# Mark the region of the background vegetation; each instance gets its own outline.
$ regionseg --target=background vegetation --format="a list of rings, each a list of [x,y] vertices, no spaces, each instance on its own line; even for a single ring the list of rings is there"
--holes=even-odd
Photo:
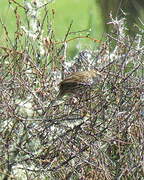
[[[96,6],[94,0],[89,1],[85,0],[81,1],[81,0],[68,1],[66,0],[62,0],[60,1],[56,1],[53,3],[49,3],[49,11],[54,11],[53,24],[53,29],[55,34],[55,38],[58,40],[63,40],[68,28],[72,22],[71,32],[72,31],[73,33],[69,36],[73,38],[75,36],[74,32],[76,31],[78,35],[89,34],[89,35],[98,39],[101,39],[104,31],[102,23],[101,15],[101,11],[98,5]],[[8,6],[8,1],[2,0],[0,3],[0,14],[3,20],[7,26],[10,34],[12,37],[15,30],[15,18],[13,14],[13,9],[9,4]],[[84,39],[79,40],[76,40],[69,43],[70,48],[69,49],[71,55],[73,55],[78,51],[77,47],[82,49],[87,47],[92,48],[96,45],[91,42],[91,41]],[[23,16],[23,10],[18,10],[21,12],[19,12],[22,16],[23,20],[25,20],[25,16]],[[16,1],[21,4],[23,0]],[[3,36],[3,34],[0,35]]]

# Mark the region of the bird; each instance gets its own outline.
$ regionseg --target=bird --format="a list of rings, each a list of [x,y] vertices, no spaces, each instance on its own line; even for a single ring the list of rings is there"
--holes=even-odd
[[[59,83],[59,93],[57,97],[57,99],[62,98],[64,95],[69,94],[78,94],[78,92],[84,92],[82,91],[88,88],[88,87],[92,87],[91,86],[99,76],[102,76],[102,73],[97,70],[93,69],[92,70],[84,71],[74,72]]]
[[[55,104],[56,101],[61,99],[63,96],[68,95],[78,95],[83,94],[84,91],[90,87],[103,75],[100,71],[93,69],[86,71],[80,71],[71,73],[71,74],[64,79],[58,84],[59,88],[59,92],[55,99],[50,102],[47,108],[48,109]]]

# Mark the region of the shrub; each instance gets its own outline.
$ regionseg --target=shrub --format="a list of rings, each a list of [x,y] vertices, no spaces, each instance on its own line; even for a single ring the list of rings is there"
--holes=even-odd
[[[1,163],[0,164],[1,178],[6,179],[10,178],[23,179],[119,179],[140,179],[143,175],[143,138],[144,130],[142,105],[143,99],[143,83],[144,67],[143,54],[144,54],[142,29],[133,39],[127,35],[127,30],[125,27],[125,18],[119,20],[111,18],[110,24],[113,26],[113,32],[107,35],[104,42],[100,43],[99,47],[94,50],[84,50],[78,53],[76,57],[72,60],[67,62],[67,46],[70,27],[65,37],[64,42],[56,42],[52,27],[52,15],[48,10],[46,4],[37,4],[35,0],[25,6],[21,6],[17,3],[14,11],[16,18],[16,29],[14,41],[11,41],[7,28],[1,20],[1,24],[5,33],[5,46],[0,46],[1,56],[0,55],[1,63],[0,111],[1,120],[0,125],[0,150]],[[60,80],[72,72],[78,71],[95,69],[96,68],[104,75],[97,83],[90,87],[79,96],[66,96],[59,100],[56,99],[58,91],[58,84]],[[18,12],[18,8],[23,8],[27,19],[25,25],[21,18]],[[39,11],[44,8],[44,16],[40,22],[39,18]],[[47,32],[43,31],[45,25],[47,28]]]

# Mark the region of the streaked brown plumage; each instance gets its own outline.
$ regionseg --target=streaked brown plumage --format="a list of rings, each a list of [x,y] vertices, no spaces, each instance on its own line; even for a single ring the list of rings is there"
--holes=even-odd
[[[75,72],[70,75],[60,82],[59,87],[60,92],[59,93],[58,98],[60,98],[64,96],[66,94],[75,94],[82,91],[82,90],[87,88],[92,85],[94,81],[97,77],[102,75],[99,71],[95,70],[89,70],[91,71],[87,71]]]

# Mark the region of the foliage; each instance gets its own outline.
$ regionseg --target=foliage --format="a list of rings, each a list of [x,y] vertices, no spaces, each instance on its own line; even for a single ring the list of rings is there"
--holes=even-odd
[[[127,30],[125,27],[125,19],[112,19],[109,24],[113,26],[113,33],[106,35],[106,41],[100,44],[98,48],[94,50],[85,50],[81,52],[71,61],[66,61],[67,57],[67,45],[71,27],[68,29],[63,42],[56,42],[52,27],[52,15],[47,8],[47,4],[38,4],[34,1],[21,7],[18,3],[14,11],[16,19],[16,30],[14,43],[10,38],[7,28],[1,19],[1,23],[5,36],[6,46],[0,46],[1,72],[0,83],[0,114],[1,118],[0,125],[0,156],[1,160],[0,165],[1,178],[6,179],[10,178],[21,179],[96,179],[104,180],[117,179],[139,179],[144,176],[143,161],[143,145],[144,125],[143,119],[144,113],[142,108],[143,98],[143,86],[144,64],[143,57],[144,51],[143,40],[143,36],[138,34],[132,39],[127,34]],[[78,96],[67,96],[58,102],[57,98],[59,81],[72,72],[93,69],[97,68],[103,75],[102,79],[97,79],[97,83]],[[27,20],[27,24],[23,24],[17,10],[23,7]],[[39,14],[42,7],[46,11],[42,21],[39,21]],[[97,41],[88,36],[78,37],[81,38],[88,38],[92,41]],[[43,32],[43,26],[47,26],[48,32]]]
[[[100,12],[99,4],[95,5],[95,0],[88,1],[86,0],[81,1],[77,0],[71,1],[63,0],[57,1],[59,0],[55,0],[48,4],[49,17],[46,18],[53,20],[52,21],[53,31],[56,39],[59,41],[63,39],[71,22],[72,22],[71,33],[69,34],[69,38],[71,38],[75,37],[76,32],[77,36],[86,34],[86,33],[93,37],[100,39],[102,35],[104,30]],[[0,3],[0,16],[7,27],[9,34],[10,37],[13,37],[14,32],[16,31],[15,22],[15,17],[13,14],[14,7],[13,0],[1,0]],[[81,48],[81,50],[87,47],[91,47],[91,48],[95,47],[93,43],[87,39],[83,39],[79,41],[78,40],[72,41],[69,44],[68,52],[69,52],[71,56],[74,56],[79,50],[77,49]],[[21,21],[27,21],[26,20],[24,13],[23,8],[18,8],[18,12],[21,17]],[[41,22],[45,13],[42,7],[41,12],[41,16],[40,14],[39,19]],[[1,39],[0,41],[3,41],[3,35],[4,35],[0,27]],[[25,1],[21,0],[20,0],[16,2],[20,5]],[[46,0],[35,0],[38,2],[49,2]],[[47,25],[42,28],[47,32]],[[53,11],[53,15],[52,16],[51,11]],[[29,0],[25,0],[29,2],[31,1]],[[8,2],[10,2],[9,6]]]

